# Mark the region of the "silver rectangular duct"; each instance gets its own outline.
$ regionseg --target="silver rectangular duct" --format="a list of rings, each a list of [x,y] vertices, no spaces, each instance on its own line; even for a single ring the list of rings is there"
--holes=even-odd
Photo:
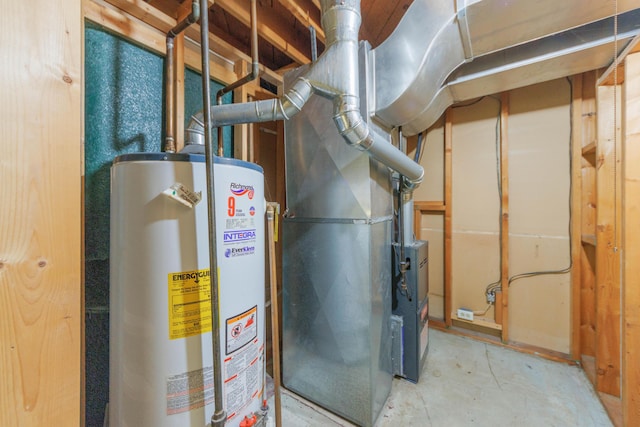
[[[392,200],[390,172],[386,167],[346,145],[331,120],[334,109],[330,100],[314,96],[299,114],[285,123],[285,142],[288,215],[283,224],[283,380],[286,387],[312,401],[360,425],[371,426],[379,414],[390,391],[392,378],[390,325],[391,307],[391,274]],[[360,46],[361,112],[367,117],[371,81],[367,58],[368,46]],[[295,75],[285,75],[285,87],[295,81]],[[378,129],[381,136],[389,140],[389,135]],[[368,123],[373,131],[377,127],[372,123]]]
[[[389,38],[374,50],[376,83],[376,118],[390,126],[402,126],[405,135],[417,134],[435,122],[449,105],[473,98],[608,66],[616,53],[614,47],[616,42],[620,52],[640,31],[638,20],[640,4],[637,0],[619,0],[615,3],[598,0],[465,0],[461,1],[441,0],[415,0]],[[617,12],[619,20],[616,35],[612,16]]]

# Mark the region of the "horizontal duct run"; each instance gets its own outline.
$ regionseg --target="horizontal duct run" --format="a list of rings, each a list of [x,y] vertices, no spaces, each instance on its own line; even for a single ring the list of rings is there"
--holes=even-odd
[[[615,34],[614,9],[610,2],[578,0],[559,1],[497,0],[459,1],[457,11],[452,0],[415,0],[394,32],[385,42],[373,51],[375,59],[376,117],[389,126],[403,125],[404,135],[412,135],[420,132],[435,122],[448,106],[461,101],[608,66],[613,60],[616,42],[618,53],[640,33],[640,5],[634,0],[618,0],[617,34]]]

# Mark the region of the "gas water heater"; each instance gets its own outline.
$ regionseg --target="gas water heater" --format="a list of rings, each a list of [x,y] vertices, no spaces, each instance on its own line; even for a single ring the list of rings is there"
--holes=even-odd
[[[136,426],[208,426],[213,413],[214,387],[211,335],[212,325],[210,294],[211,273],[219,275],[221,361],[227,426],[239,426],[245,417],[259,411],[263,399],[264,369],[264,237],[264,183],[262,170],[258,165],[231,159],[215,158],[215,181],[218,272],[209,271],[208,222],[204,155],[160,153],[138,153],[120,156],[114,160],[111,172],[110,312],[110,383],[109,424],[114,427]]]

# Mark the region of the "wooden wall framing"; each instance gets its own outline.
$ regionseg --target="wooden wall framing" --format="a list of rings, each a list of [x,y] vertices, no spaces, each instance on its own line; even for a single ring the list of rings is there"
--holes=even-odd
[[[84,317],[82,271],[82,51],[83,31],[80,2],[70,0],[54,2],[39,0],[24,2],[1,0],[2,13],[0,17],[3,66],[0,72],[0,94],[3,101],[0,105],[0,338],[0,426],[81,425],[83,407],[81,396]]]
[[[623,105],[622,122],[624,139],[623,148],[623,186],[622,190],[623,206],[623,254],[622,258],[623,290],[622,313],[623,317],[622,366],[622,391],[623,421],[626,426],[640,425],[640,255],[640,91],[640,53],[633,53],[626,58],[625,77],[625,90],[623,94]]]

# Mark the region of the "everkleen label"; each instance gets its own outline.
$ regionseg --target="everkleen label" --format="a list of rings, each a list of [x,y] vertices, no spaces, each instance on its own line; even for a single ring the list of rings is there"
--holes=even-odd
[[[211,331],[212,320],[211,313],[210,274],[209,269],[171,273],[168,274],[168,317],[169,339],[179,339]]]

